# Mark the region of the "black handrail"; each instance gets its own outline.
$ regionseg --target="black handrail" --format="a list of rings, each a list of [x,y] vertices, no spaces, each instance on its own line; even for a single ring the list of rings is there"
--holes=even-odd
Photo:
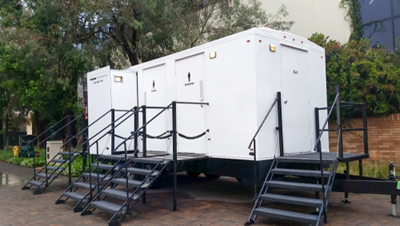
[[[30,140],[27,144],[23,145],[26,146],[30,145],[33,142],[40,138],[43,135],[48,132],[48,131],[52,129],[61,122],[65,120],[67,118],[72,116],[70,115],[68,115],[66,116],[54,124],[52,125],[46,130],[37,136],[34,139]],[[40,145],[42,143],[41,141]]]
[[[334,107],[335,107],[335,103],[339,100],[340,93],[337,93],[334,101],[330,109],[329,110],[328,115],[323,125],[322,129],[319,134],[315,144],[313,150],[316,151],[321,139],[322,135],[327,124]],[[324,183],[323,167],[322,156],[322,151],[319,152],[320,162],[321,179],[323,198],[323,212],[325,220],[326,218],[326,208],[325,210],[326,204],[325,190]]]
[[[278,98],[276,98],[269,109],[267,113],[262,122],[258,128],[256,132],[252,138],[250,143],[249,144],[248,149],[250,149],[252,144],[255,142],[255,139],[265,122],[273,108],[277,102],[278,100]]]
[[[86,150],[90,150],[91,147],[97,142],[101,139],[107,135],[116,128],[128,119],[133,115],[137,113],[140,109],[135,107],[133,112],[130,113],[132,114],[128,116],[116,125],[111,128],[111,129],[106,132],[96,140],[93,143],[93,144],[89,145]],[[98,135],[101,132],[105,130],[105,128],[107,128],[111,125],[116,123],[114,122],[107,126],[102,130],[94,136],[91,139]],[[81,145],[77,147],[77,149],[84,145],[86,143],[82,143]],[[123,141],[122,142],[126,141],[126,140],[130,139],[131,136],[130,136]],[[125,114],[118,119],[117,119],[118,121],[121,117],[125,116]],[[120,145],[115,149],[116,150]],[[90,140],[89,138],[88,141]],[[114,151],[113,149],[112,151]]]
[[[166,110],[170,108],[172,105],[172,103],[170,104],[166,107],[165,107],[158,113],[145,124],[140,127],[136,130],[132,132],[130,136],[126,138],[122,141],[121,142],[116,148],[115,146],[115,150],[116,150],[126,141],[133,138],[135,135],[151,122]]]
[[[65,142],[67,143],[71,140],[75,138],[79,135],[83,133],[85,131],[91,126],[96,123],[101,119],[106,116],[110,111],[111,113],[111,110],[109,110],[89,125],[76,134],[67,141]],[[61,148],[62,148],[65,146],[63,145]]]
[[[256,199],[257,193],[257,174],[258,168],[257,170],[257,165],[256,160],[257,162],[256,155],[256,140],[255,140],[257,136],[264,124],[266,120],[269,116],[272,110],[275,105],[279,100],[279,98],[276,98],[270,107],[267,113],[257,130],[249,144],[248,149],[252,150],[254,152],[252,152],[254,160],[254,182],[254,199]],[[253,149],[251,149],[251,147],[253,144]]]

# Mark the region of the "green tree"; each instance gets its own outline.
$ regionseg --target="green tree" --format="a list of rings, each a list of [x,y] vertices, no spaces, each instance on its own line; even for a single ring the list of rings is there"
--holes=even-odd
[[[310,40],[325,48],[326,60],[326,65],[327,87],[329,102],[332,103],[335,95],[334,85],[339,85],[341,90],[341,96],[343,100],[354,102],[366,102],[369,115],[382,115],[400,112],[400,56],[381,47],[377,48],[373,48],[369,47],[370,41],[365,39],[358,41],[352,40],[343,45],[320,34],[316,33],[311,36]],[[352,116],[358,115],[356,110],[348,113]]]

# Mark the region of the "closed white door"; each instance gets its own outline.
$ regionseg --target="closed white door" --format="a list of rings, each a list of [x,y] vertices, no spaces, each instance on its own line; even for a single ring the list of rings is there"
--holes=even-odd
[[[282,46],[281,56],[282,58],[282,85],[283,83],[282,100],[283,128],[284,152],[286,154],[291,154],[311,151],[311,126],[309,114],[311,113],[309,109],[309,97],[308,84],[312,85],[307,80],[308,67],[307,62],[307,52],[305,51],[290,47]]]
[[[199,54],[194,56],[176,61],[175,70],[176,68],[177,94],[177,101],[188,102],[203,102],[203,85],[204,73],[203,54]],[[205,118],[205,106],[186,104],[177,104],[177,131],[185,136],[192,137],[200,134],[206,131]],[[206,153],[206,135],[196,139],[188,139],[178,136],[178,152],[193,153]]]

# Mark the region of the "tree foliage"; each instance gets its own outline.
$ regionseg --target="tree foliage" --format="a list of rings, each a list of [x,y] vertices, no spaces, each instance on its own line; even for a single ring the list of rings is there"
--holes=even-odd
[[[325,48],[326,56],[326,66],[327,86],[329,102],[332,103],[335,95],[334,85],[339,85],[341,90],[341,99],[352,102],[366,102],[368,109],[368,115],[382,115],[400,112],[400,56],[383,48],[370,48],[370,40],[362,39],[359,41],[352,40],[343,45],[336,41],[330,39],[322,34],[317,33],[312,35],[310,40]],[[356,112],[349,112],[354,116]]]
[[[156,58],[256,26],[266,26],[287,31],[293,23],[282,20],[288,13],[284,5],[274,14],[267,15],[262,9],[259,0],[250,0],[245,4],[238,0],[175,0],[171,1],[157,0],[86,0],[70,1],[48,0],[0,0],[0,107],[3,112],[24,112],[33,111],[38,124],[46,124],[56,121],[64,115],[77,109],[77,82],[88,71],[107,65],[117,69]],[[4,104],[6,99],[18,104]],[[0,119],[4,118],[4,114],[0,114]]]

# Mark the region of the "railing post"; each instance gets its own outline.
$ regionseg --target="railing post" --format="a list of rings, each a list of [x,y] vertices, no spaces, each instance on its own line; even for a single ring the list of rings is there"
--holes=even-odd
[[[343,159],[343,152],[342,135],[341,117],[341,109],[340,98],[340,94],[339,85],[336,85],[335,87],[336,95],[338,95],[337,102],[336,101],[337,119],[338,137],[339,142],[338,143],[338,155],[339,159]]]
[[[46,181],[46,185],[44,186],[48,187],[48,176],[47,161],[47,141],[45,144],[45,150],[44,148],[45,152],[45,166],[44,164],[45,169]],[[35,169],[35,155],[33,156],[34,162],[33,166]]]
[[[173,142],[173,211],[176,211],[177,209],[177,202],[176,198],[177,194],[177,108],[176,103],[174,100],[172,103],[172,122]]]
[[[142,125],[143,123],[142,136],[143,140],[142,147],[143,157],[147,157],[147,129],[146,122],[147,124],[146,113],[146,107],[144,104],[142,107]]]
[[[315,108],[315,127],[316,135],[316,139],[318,139],[320,131],[319,116],[319,109],[317,108]],[[317,152],[321,152],[322,151],[321,148],[321,143],[322,142],[318,141]]]
[[[86,142],[86,134],[84,132],[80,135],[82,136],[82,141],[84,145],[82,147],[82,162],[83,172],[85,172],[86,168],[86,163],[87,159],[86,150],[87,147]],[[85,127],[85,118],[83,114],[82,113],[81,120],[81,127],[83,131]]]
[[[143,140],[142,147],[143,156],[141,157],[147,157],[147,126],[146,109],[146,105],[143,105],[142,108],[142,122],[143,126],[142,133],[143,131],[142,136]],[[146,203],[146,192],[144,192],[142,196],[142,203]],[[142,166],[144,167],[144,163]],[[144,176],[143,179],[145,178]]]
[[[137,131],[138,130],[139,118],[139,110],[138,112],[139,108],[137,107],[135,107],[134,110],[135,113],[134,118],[134,131]],[[134,147],[135,145],[134,152],[134,157],[138,157],[138,149],[137,151],[138,143],[138,135],[139,134],[135,133],[134,138]]]
[[[98,191],[98,195],[100,191],[99,184],[99,177],[98,177],[100,172],[99,169],[99,149],[98,140],[96,143],[96,158],[97,166],[96,170],[97,168],[96,174],[97,172],[97,184],[96,184]],[[90,190],[92,189],[90,186]]]
[[[128,173],[127,154],[127,150],[126,141],[124,141],[124,147],[125,153],[124,151],[125,157],[125,170],[126,176],[125,174],[126,182],[126,188],[127,204],[127,213],[129,210],[129,190],[128,175],[129,175]]]
[[[363,129],[364,129],[363,133],[364,137],[364,150],[365,154],[369,154],[368,139],[368,135],[367,118],[367,109],[366,104],[365,102],[362,106],[363,125]]]
[[[253,146],[254,162],[254,176],[253,174],[254,178],[254,200],[256,200],[258,192],[257,194],[257,187],[258,171],[257,164],[256,153],[257,155],[256,150],[256,141],[254,138]]]
[[[111,129],[112,127],[111,132],[111,154],[113,155],[115,151],[114,149],[115,147],[115,127],[114,129],[115,123],[115,109],[111,109]]]
[[[68,144],[68,148],[69,156],[68,154],[69,158],[68,156],[69,165],[68,163],[69,167],[68,169],[69,171],[69,185],[73,184],[72,183],[71,172],[72,172],[71,165],[71,140]],[[68,117],[68,132],[67,136],[69,140],[71,136],[71,122],[70,124],[71,119],[72,118]],[[71,190],[72,192],[72,187]]]
[[[279,140],[280,156],[284,156],[284,152],[283,137],[283,128],[282,115],[281,92],[277,92],[278,115],[278,124]]]

